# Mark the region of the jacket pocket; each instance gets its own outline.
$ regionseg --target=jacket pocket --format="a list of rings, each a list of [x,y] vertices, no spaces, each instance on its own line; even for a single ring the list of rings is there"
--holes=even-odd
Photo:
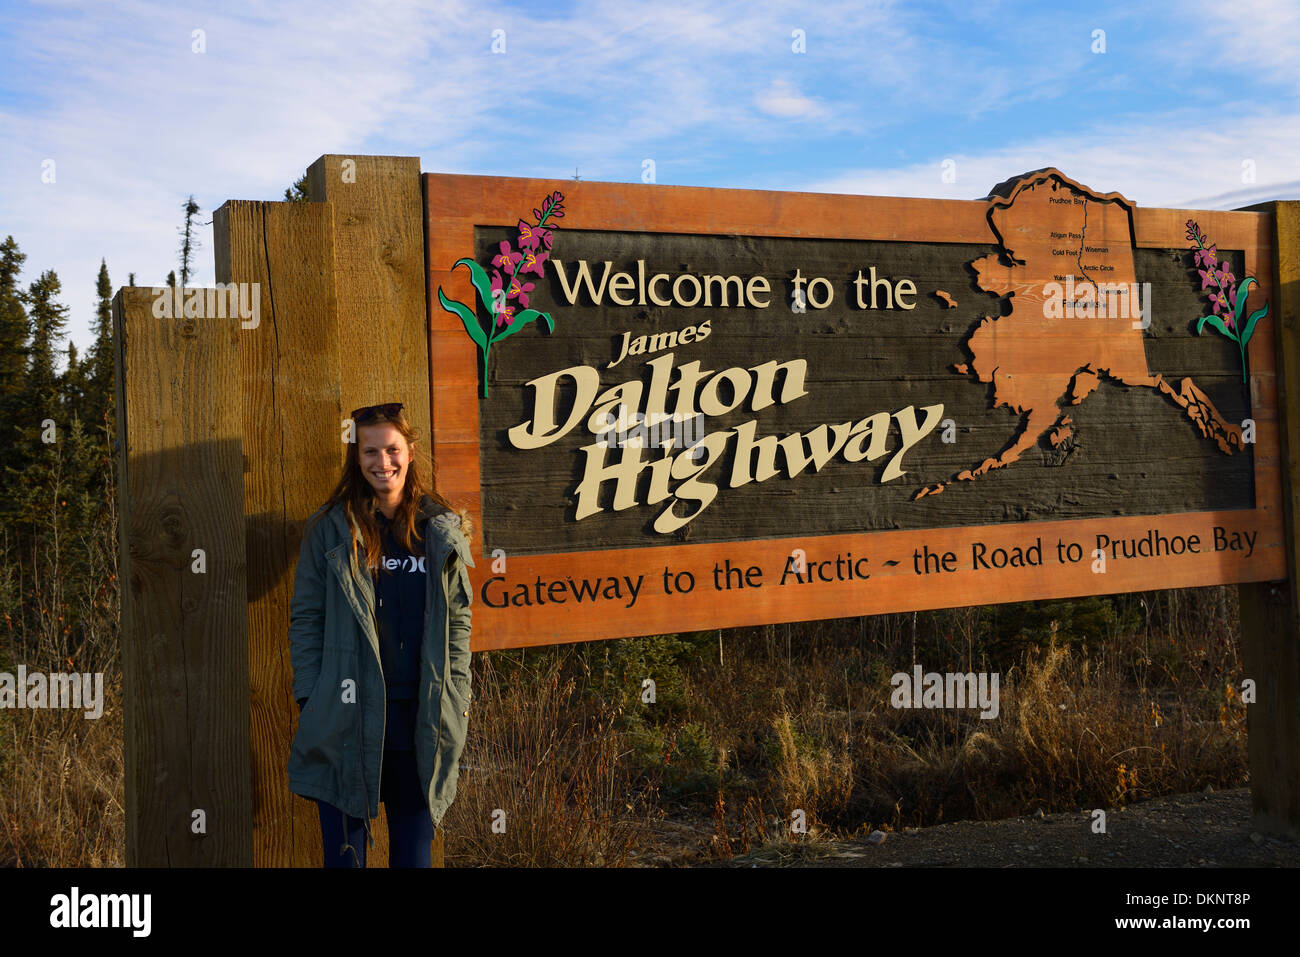
[[[472,698],[471,680],[452,677],[449,687],[453,690],[453,696],[458,709],[464,718],[467,718]]]
[[[467,697],[463,695],[460,689],[454,687],[443,696],[442,719],[443,724],[439,752],[439,759],[444,786],[441,790],[442,796],[449,802],[454,799],[457,779],[459,774],[459,761],[468,738],[469,705]]]
[[[344,767],[345,755],[351,747],[357,713],[356,693],[349,695],[352,701],[344,702],[343,681],[348,678],[356,679],[355,668],[349,667],[351,656],[344,652],[331,650],[324,653],[317,682],[300,716],[298,730],[291,747],[291,760],[296,761],[300,771],[314,778],[331,780],[338,789],[347,778]]]

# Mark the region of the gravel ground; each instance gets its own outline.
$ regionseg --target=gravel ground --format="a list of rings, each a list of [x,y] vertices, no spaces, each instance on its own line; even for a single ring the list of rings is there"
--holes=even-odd
[[[1169,796],[1107,811],[1106,833],[1093,833],[1090,812],[1060,813],[995,821],[965,821],[887,834],[879,844],[865,838],[839,842],[819,841],[770,847],[726,861],[695,864],[707,867],[1101,867],[1205,868],[1224,867],[1300,867],[1300,840],[1261,833],[1252,825],[1249,788],[1197,794]]]

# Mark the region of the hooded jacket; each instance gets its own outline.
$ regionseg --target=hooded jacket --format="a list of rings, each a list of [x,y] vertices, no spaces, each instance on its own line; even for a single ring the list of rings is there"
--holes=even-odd
[[[306,699],[290,749],[288,772],[290,790],[302,796],[325,801],[346,814],[366,821],[378,815],[387,706],[375,617],[374,585],[369,574],[352,561],[350,542],[356,540],[359,559],[364,557],[360,528],[348,520],[341,504],[313,512],[302,542],[290,606],[289,642],[295,699]],[[466,568],[474,565],[458,516],[424,496],[418,514],[427,562],[425,614],[421,644],[415,735],[416,765],[434,826],[438,826],[456,795],[459,759],[466,739],[471,696],[470,648],[472,588]]]

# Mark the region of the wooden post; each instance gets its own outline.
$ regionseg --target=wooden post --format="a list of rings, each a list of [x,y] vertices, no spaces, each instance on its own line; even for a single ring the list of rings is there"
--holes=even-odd
[[[126,865],[131,866],[249,866],[252,862],[252,793],[249,771],[248,650],[246,624],[240,394],[236,320],[155,317],[155,296],[146,288],[121,288],[113,301],[118,446],[119,548],[122,582],[121,642],[125,720]]]
[[[1277,300],[1272,318],[1276,336],[1280,412],[1284,518],[1289,579],[1285,582],[1257,583],[1239,586],[1243,653],[1246,677],[1255,681],[1257,700],[1248,706],[1249,766],[1256,829],[1292,835],[1300,834],[1300,563],[1297,548],[1300,543],[1300,386],[1300,201],[1269,203],[1274,214]]]
[[[313,202],[329,203],[333,211],[338,338],[347,360],[341,363],[339,385],[345,415],[358,406],[392,400],[402,402],[424,441],[424,463],[427,468],[430,435],[430,376],[426,303],[425,244],[419,158],[411,157],[324,155],[307,170],[307,194]]]
[[[215,215],[218,282],[252,283],[260,292],[260,321],[238,335],[239,387],[243,395],[244,485],[247,531],[248,659],[253,808],[251,824],[253,863],[259,866],[319,866],[321,850],[315,804],[288,792],[286,766],[297,717],[290,694],[292,674],[287,652],[288,608],[305,519],[328,497],[343,461],[342,420],[357,405],[400,400],[425,441],[416,450],[428,475],[430,418],[423,214],[418,158],[323,156],[308,170],[308,203],[228,201]],[[386,826],[381,812],[367,864],[382,867],[387,863]],[[435,861],[441,858],[441,832],[434,844]]]
[[[214,213],[217,281],[246,284],[259,291],[257,324],[238,331],[239,380],[235,385],[244,402],[240,426],[244,441],[243,493],[247,551],[249,718],[254,812],[251,820],[253,861],[257,866],[321,866],[320,823],[315,804],[288,791],[287,767],[289,748],[298,718],[291,692],[292,674],[288,656],[289,601],[306,518],[329,496],[343,459],[339,389],[340,354],[334,294],[333,222],[329,205],[310,203],[228,201]]]
[[[431,471],[431,417],[423,204],[418,157],[321,155],[308,169],[306,191],[310,201],[328,204],[333,210],[337,336],[344,359],[340,364],[338,380],[343,416],[358,406],[400,400],[420,437],[414,457],[427,478]],[[367,866],[385,866],[388,855],[386,816],[382,811],[374,829],[375,845],[368,853]],[[432,847],[433,863],[441,867],[442,830],[437,831]]]

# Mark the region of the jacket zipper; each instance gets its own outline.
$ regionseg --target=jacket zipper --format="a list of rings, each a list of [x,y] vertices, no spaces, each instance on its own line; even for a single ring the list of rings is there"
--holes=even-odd
[[[383,744],[386,739],[387,701],[387,689],[383,671],[381,657],[376,647],[372,645],[372,651],[375,655],[377,665],[380,671],[384,697],[382,712],[383,722],[381,734],[381,744],[379,774],[380,789],[382,785]],[[373,848],[374,844],[373,835],[370,829],[369,794],[366,785],[364,762],[364,716],[362,722],[362,748],[359,755],[359,763],[366,802],[366,810],[365,827],[367,835],[368,847]],[[377,624],[375,608],[372,604],[371,609],[371,620],[377,634]],[[378,800],[380,796],[377,788],[377,794],[376,815],[378,811]],[[372,578],[372,590],[374,586]]]
[[[383,719],[379,768],[379,786],[377,790],[377,800],[376,811],[378,811],[378,803],[382,798],[382,769],[384,753],[384,746],[386,742],[387,707],[387,685],[382,666],[382,658],[372,645],[380,672],[382,686],[384,690]],[[377,634],[378,624],[376,614],[372,608],[372,620]],[[369,827],[367,826],[368,841],[373,848],[373,837],[369,832]],[[364,787],[364,757],[360,762],[362,769]],[[367,794],[367,811],[369,811]],[[373,578],[371,587],[374,587]]]
[[[444,662],[440,685],[437,724],[433,756],[434,768],[426,794],[426,805],[432,813],[432,791],[436,782],[437,760],[441,742],[442,718],[442,698],[446,690],[446,684],[449,679],[449,665],[450,649],[449,644],[450,610],[445,578],[445,570],[446,560],[439,572],[439,586],[442,590],[444,603]],[[447,559],[451,558],[448,552]]]
[[[370,826],[370,814],[369,795],[365,774],[364,747],[365,738],[364,717],[363,711],[361,735],[361,746],[359,750],[358,761],[366,807],[366,815],[364,819],[368,847],[374,847],[374,841]],[[381,660],[376,642],[371,647],[376,659],[376,663],[380,671],[384,697],[382,709],[383,724],[381,734],[380,769],[379,781],[382,788],[383,743],[386,738],[387,706],[387,690]],[[349,573],[355,591],[360,591],[359,584],[360,571],[349,556]],[[369,607],[372,626],[377,632],[377,626],[375,606],[372,602]],[[357,532],[354,526],[351,530],[355,539]],[[377,790],[376,815],[378,811],[378,788]],[[372,578],[372,597],[376,597],[373,591],[374,587]]]

